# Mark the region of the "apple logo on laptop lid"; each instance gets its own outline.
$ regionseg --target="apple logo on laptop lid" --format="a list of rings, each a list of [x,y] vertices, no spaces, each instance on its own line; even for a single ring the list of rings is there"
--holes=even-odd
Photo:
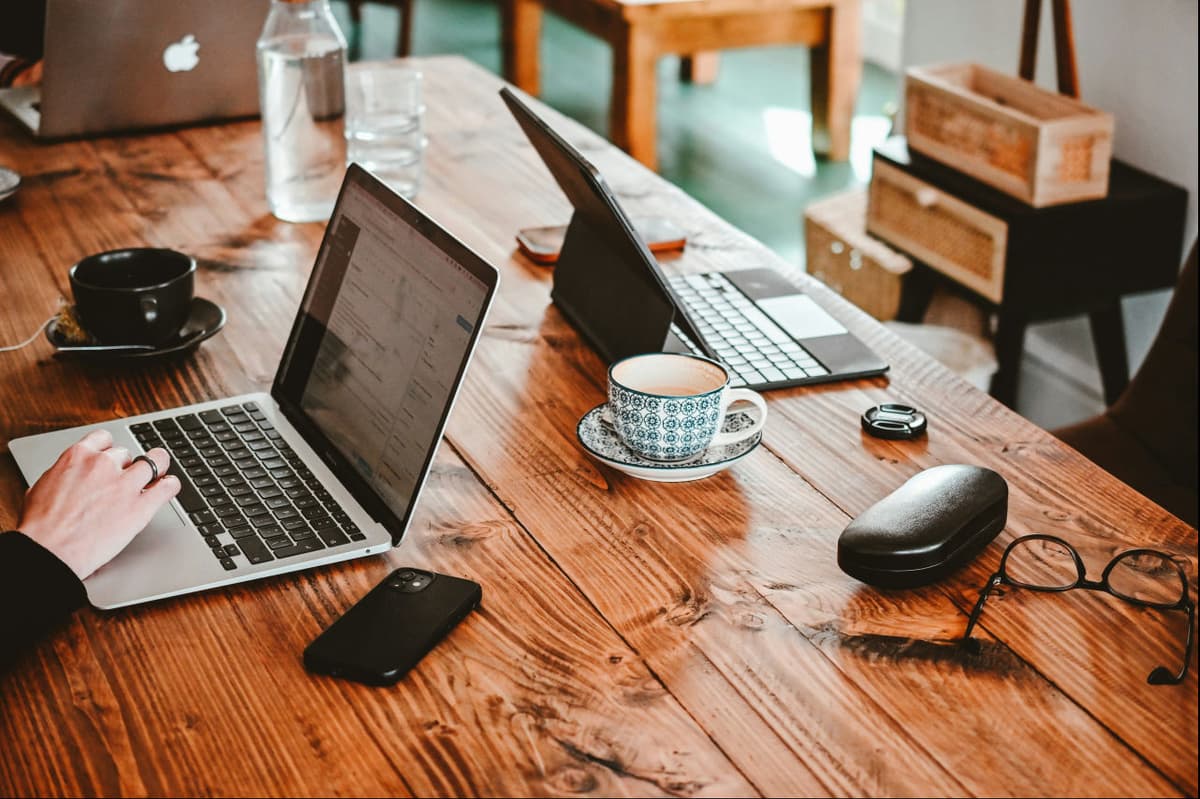
[[[163,62],[168,71],[172,72],[191,71],[199,62],[198,52],[199,46],[194,35],[188,34],[179,41],[169,44],[163,52]]]

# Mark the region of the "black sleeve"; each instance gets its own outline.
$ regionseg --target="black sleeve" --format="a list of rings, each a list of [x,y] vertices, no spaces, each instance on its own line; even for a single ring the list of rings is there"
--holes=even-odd
[[[43,54],[43,43],[46,12],[46,0],[2,0],[0,12],[0,53],[19,56],[31,60],[41,59]]]
[[[60,559],[20,532],[0,532],[0,670],[4,670],[27,648],[86,602],[86,593],[81,581]]]

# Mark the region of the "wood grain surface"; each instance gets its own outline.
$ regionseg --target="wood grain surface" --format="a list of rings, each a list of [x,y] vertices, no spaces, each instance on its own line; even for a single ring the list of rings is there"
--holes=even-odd
[[[1148,686],[1144,678],[1159,663],[1174,668],[1183,651],[1184,613],[1143,610],[1085,590],[1054,595],[1012,590],[991,598],[981,620],[979,656],[955,648],[972,604],[1008,540],[1029,532],[1053,532],[1078,546],[1094,579],[1112,554],[1133,546],[1156,546],[1184,559],[1196,590],[1196,532],[1046,433],[979,392],[581,126],[546,109],[547,119],[597,164],[630,212],[667,215],[689,231],[688,249],[663,267],[684,272],[771,266],[791,272],[817,300],[893,365],[887,377],[770,393],[765,445],[735,467],[701,482],[668,485],[636,481],[592,462],[573,438],[578,417],[604,399],[605,367],[549,302],[550,273],[514,252],[517,228],[566,222],[570,208],[496,95],[500,80],[458,58],[424,59],[429,145],[420,206],[502,271],[501,290],[417,514],[401,546],[386,555],[114,612],[83,610],[0,677],[0,795],[1084,795],[1197,795],[1197,663],[1182,686]],[[38,145],[6,118],[0,121],[0,162],[23,173],[22,191],[0,207],[0,344],[24,339],[69,293],[65,270],[86,253],[133,244],[176,247],[200,259],[196,290],[229,310],[227,329],[182,361],[119,367],[56,359],[44,340],[0,360],[0,529],[14,524],[24,488],[6,446],[11,437],[268,388],[323,228],[277,222],[265,209],[259,125],[245,122],[139,136]],[[999,471],[1011,488],[1008,527],[977,561],[938,585],[907,591],[873,590],[838,571],[834,546],[847,521],[921,469],[942,463],[976,463]],[[307,642],[398,564],[468,576],[484,585],[484,605],[398,685],[382,690],[305,674],[299,656]],[[857,422],[862,410],[885,399],[917,404],[931,417],[929,435],[912,443],[865,438]]]

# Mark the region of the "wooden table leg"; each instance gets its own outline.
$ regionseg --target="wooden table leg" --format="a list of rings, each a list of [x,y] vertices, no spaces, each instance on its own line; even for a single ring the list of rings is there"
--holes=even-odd
[[[656,65],[658,56],[652,35],[641,28],[626,25],[612,43],[614,68],[611,109],[611,135],[614,143],[652,170],[657,170],[656,127]]]
[[[1024,338],[1028,322],[1024,317],[1000,311],[998,315],[998,321],[994,344],[998,368],[991,381],[989,393],[996,399],[1011,408],[1015,408],[1021,360],[1023,353]]]
[[[505,78],[530,95],[540,94],[539,57],[540,36],[543,8],[537,0],[501,0],[501,19],[503,50],[503,70]]]
[[[1117,399],[1129,382],[1129,371],[1125,337],[1119,298],[1109,305],[1090,314],[1090,321],[1093,343],[1099,366],[1106,405],[1112,405]]]
[[[719,51],[704,51],[682,56],[680,62],[680,80],[697,84],[712,84],[717,80],[719,69]]]
[[[824,43],[810,49],[811,100],[813,124],[813,151],[824,153],[833,161],[843,161],[849,159],[851,126],[862,70],[860,37],[861,33],[861,0],[836,0],[828,10],[828,34]]]

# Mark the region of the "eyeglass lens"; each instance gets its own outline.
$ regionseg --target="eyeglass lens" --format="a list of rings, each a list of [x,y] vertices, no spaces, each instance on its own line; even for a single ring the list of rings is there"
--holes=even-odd
[[[1174,562],[1161,553],[1145,551],[1131,551],[1119,556],[1110,567],[1107,578],[1108,587],[1116,595],[1134,602],[1173,607],[1183,599],[1184,583]]]
[[[1037,537],[1018,540],[1008,551],[1002,568],[1009,581],[1028,588],[1057,590],[1074,586],[1081,579],[1075,554],[1060,542],[1046,538]]]

